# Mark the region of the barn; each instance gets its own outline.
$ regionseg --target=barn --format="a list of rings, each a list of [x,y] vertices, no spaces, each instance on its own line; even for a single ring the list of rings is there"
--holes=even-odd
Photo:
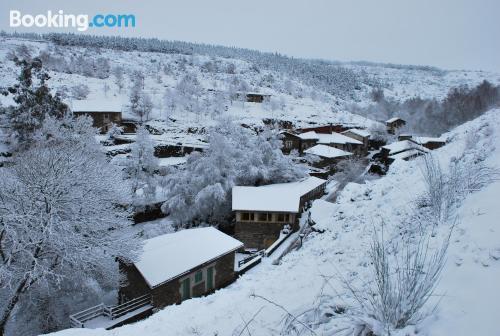
[[[93,121],[93,126],[99,129],[101,133],[106,133],[110,128],[112,124],[121,125],[122,121],[122,105],[120,102],[112,101],[85,101],[73,101],[71,109],[74,117],[89,116]]]
[[[235,252],[243,247],[242,243],[212,227],[188,229],[146,240],[143,250],[136,262],[120,261],[120,270],[127,280],[125,284],[119,290],[119,302],[126,302],[145,295],[150,295],[152,307],[160,308],[173,304],[177,304],[189,298],[202,296],[208,294],[233,282],[236,278],[235,267]]]
[[[299,216],[308,202],[322,196],[327,181],[316,177],[309,177],[297,182],[283,183],[256,187],[248,186],[235,186],[232,190],[232,209],[235,215],[235,237],[244,243],[246,249],[255,249],[259,250],[270,246],[278,239],[283,228],[288,225],[295,231],[299,228]]]

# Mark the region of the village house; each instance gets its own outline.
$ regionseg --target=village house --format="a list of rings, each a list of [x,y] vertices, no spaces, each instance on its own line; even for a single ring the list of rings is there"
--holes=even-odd
[[[335,166],[341,161],[347,159],[353,155],[352,153],[336,148],[330,146],[324,145],[316,145],[304,151],[304,153],[312,156],[316,158],[316,162],[312,163],[312,166],[318,168],[322,168],[330,172],[335,170]]]
[[[120,260],[120,270],[128,280],[119,290],[119,302],[126,302],[145,295],[151,295],[151,305],[156,308],[162,308],[168,305],[177,304],[187,299],[208,294],[231,283],[236,279],[235,266],[235,252],[243,247],[242,243],[212,227],[188,229],[160,236],[146,240],[141,254],[136,262],[132,263]]]
[[[350,129],[343,132],[341,133],[344,135],[350,137],[354,139],[362,142],[365,153],[367,152],[369,146],[370,140],[370,133],[367,131],[362,129],[358,129],[354,128],[355,129]]]
[[[112,101],[99,101],[81,100],[77,100],[72,103],[72,108],[73,116],[77,117],[84,116],[88,116],[92,118],[92,126],[98,128],[101,133],[106,133],[110,128],[112,124],[121,125],[122,119],[122,106],[120,103]]]
[[[403,134],[398,137],[398,140],[402,141],[403,140],[408,140],[424,147],[428,149],[433,150],[441,147],[445,145],[446,145],[446,139],[439,137],[425,137],[415,136],[407,134]]]
[[[364,153],[363,143],[360,141],[336,132],[330,133],[317,133],[312,131],[308,132],[299,134],[302,139],[306,139],[311,140],[307,147],[303,145],[302,151],[303,151],[317,144],[322,144],[356,154],[361,155]]]
[[[283,142],[282,151],[285,154],[290,154],[291,151],[295,150],[300,153],[301,149],[301,144],[302,140],[299,135],[293,133],[289,131],[282,131],[281,133],[280,131],[281,137]]]
[[[390,134],[396,134],[396,131],[402,127],[406,125],[406,121],[398,117],[393,117],[385,122],[386,124],[387,132]]]
[[[246,101],[249,102],[258,103],[262,103],[266,100],[269,100],[271,96],[272,95],[267,94],[255,93],[247,93],[246,96]]]
[[[121,125],[122,119],[122,106],[120,103],[111,101],[85,101],[74,101],[72,104],[72,112],[74,117],[87,116],[91,117],[93,121],[93,126],[99,129],[102,134],[106,133],[110,128],[112,124]]]
[[[257,187],[247,186],[235,186],[232,190],[232,209],[235,215],[235,237],[244,243],[246,249],[262,249],[270,247],[280,236],[281,232],[285,226],[289,226],[295,232],[299,227],[299,216],[308,202],[322,196],[327,181],[316,177],[310,177],[296,182],[275,184]]]
[[[282,136],[283,144],[282,150],[284,154],[289,154],[292,150],[296,150],[299,154],[303,154],[304,150],[305,150],[317,144],[318,138],[317,134],[314,132],[309,132],[300,134],[296,134],[289,131],[281,132]]]
[[[398,159],[402,159],[407,161],[414,158],[425,154],[429,152],[427,148],[415,143],[408,140],[401,141],[395,142],[389,145],[383,146],[380,153],[382,161],[389,164]]]

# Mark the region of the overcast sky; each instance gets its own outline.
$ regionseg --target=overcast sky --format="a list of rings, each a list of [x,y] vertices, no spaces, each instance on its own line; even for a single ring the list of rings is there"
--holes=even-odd
[[[296,57],[319,58],[345,61],[352,60],[364,60],[395,63],[432,65],[448,69],[471,69],[500,71],[500,0],[250,0],[77,0],[0,0],[0,29],[9,31],[9,11],[14,8],[25,14],[39,14],[62,9],[66,13],[95,15],[99,13],[136,14],[136,28],[120,29],[105,28],[89,29],[87,33],[151,37],[243,47],[267,51],[275,51]],[[38,28],[30,31],[43,31]]]

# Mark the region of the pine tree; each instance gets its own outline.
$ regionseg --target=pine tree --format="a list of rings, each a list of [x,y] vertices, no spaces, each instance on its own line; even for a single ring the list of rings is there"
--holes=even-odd
[[[46,83],[50,78],[42,67],[42,63],[37,57],[31,61],[21,60],[15,59],[16,65],[21,66],[21,72],[18,78],[18,83],[8,88],[8,92],[13,95],[13,100],[18,105],[7,110],[7,117],[10,128],[19,145],[24,146],[28,146],[32,140],[32,136],[36,130],[40,128],[44,120],[49,116],[61,118],[67,113],[68,109],[67,105],[63,103],[58,94],[52,95],[49,88]]]

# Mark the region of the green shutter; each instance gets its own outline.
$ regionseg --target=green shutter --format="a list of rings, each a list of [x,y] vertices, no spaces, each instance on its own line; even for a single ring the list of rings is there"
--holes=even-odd
[[[182,301],[191,297],[191,292],[190,294],[191,288],[190,283],[190,279],[189,277],[182,281]]]
[[[212,290],[214,287],[214,269],[213,267],[209,267],[208,269],[207,267],[207,290]]]

